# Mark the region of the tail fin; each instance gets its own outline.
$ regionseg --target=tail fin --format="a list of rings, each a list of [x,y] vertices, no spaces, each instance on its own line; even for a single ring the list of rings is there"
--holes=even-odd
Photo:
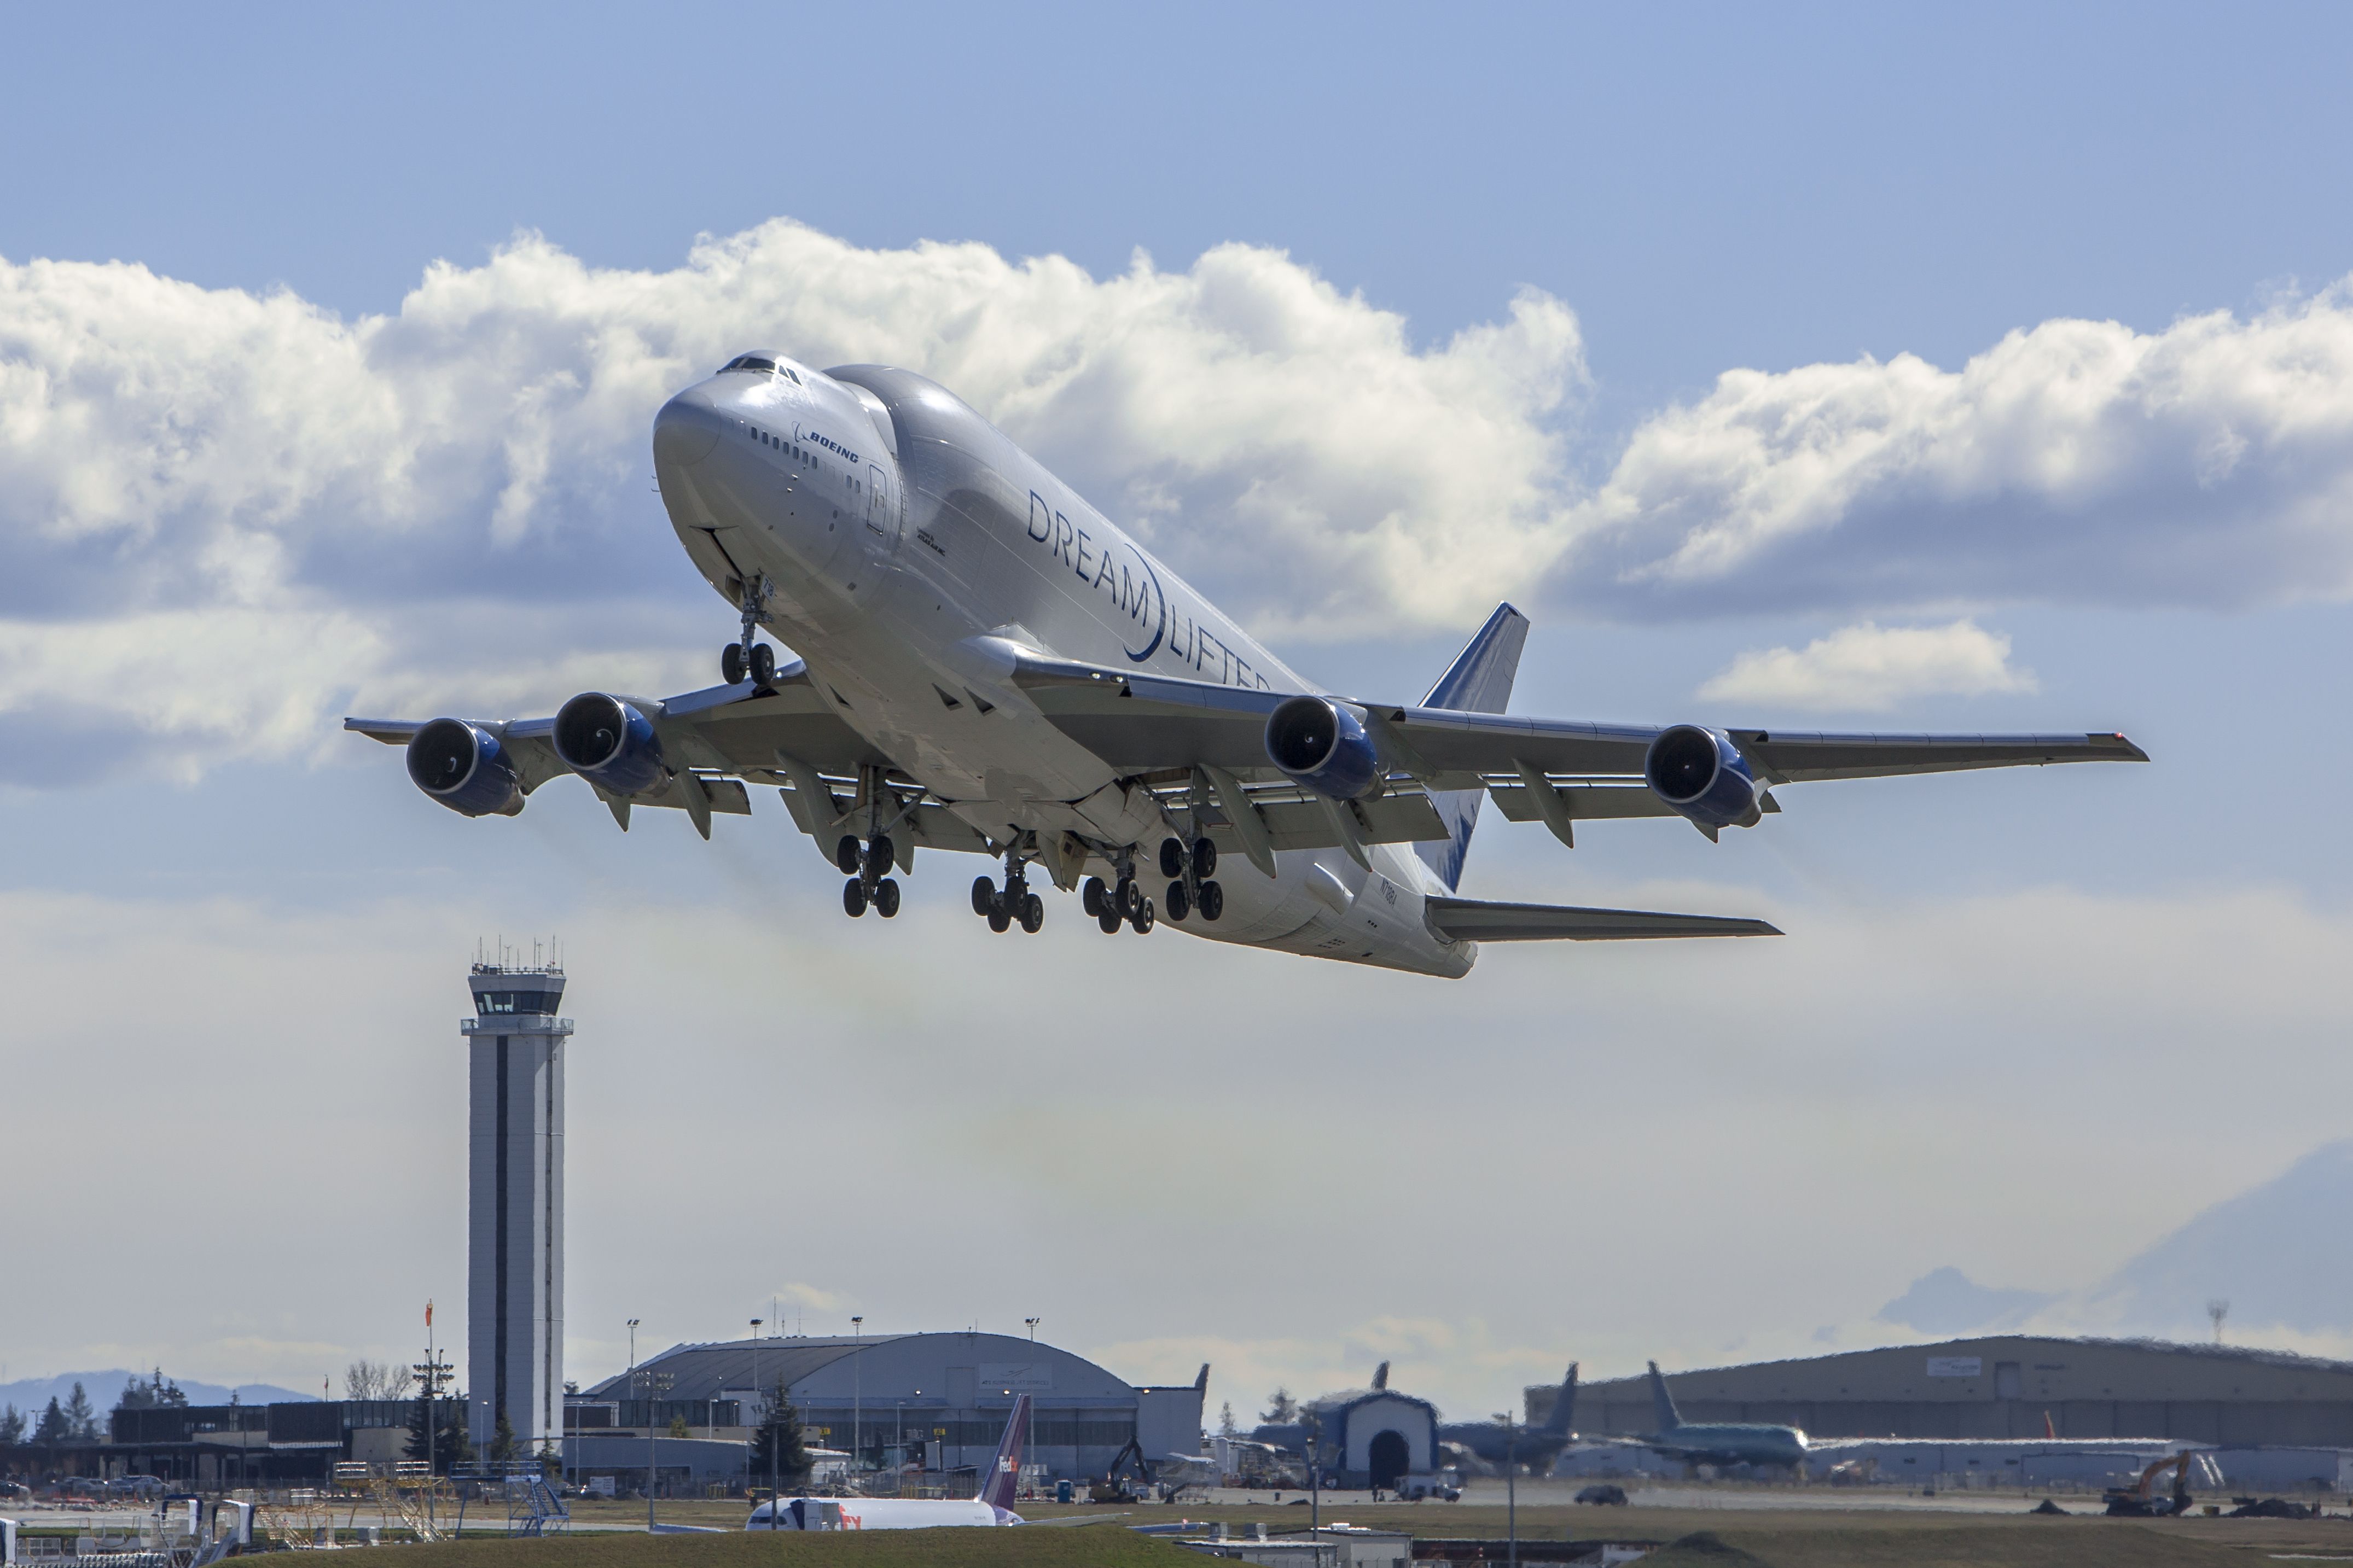
[[[1388,1386],[1388,1373],[1390,1364],[1388,1361],[1383,1360],[1377,1368],[1370,1385],[1373,1390],[1386,1390]]]
[[[1529,625],[1527,618],[1506,602],[1499,606],[1424,698],[1423,707],[1484,713],[1503,713],[1507,705]],[[1433,794],[1432,804],[1451,832],[1448,840],[1416,843],[1415,849],[1451,890],[1456,889],[1484,792],[1471,790]]]
[[[977,1500],[998,1510],[1010,1511],[1016,1500],[1022,1456],[1031,1418],[1032,1396],[1027,1393],[1018,1395],[989,1471],[984,1480]]]
[[[1662,1434],[1671,1432],[1682,1425],[1679,1413],[1655,1360],[1648,1363],[1654,1405],[1654,1418]]]
[[[1571,1363],[1556,1398],[1545,1430],[1551,1435],[1566,1435],[1571,1431],[1578,1382],[1578,1363]]]

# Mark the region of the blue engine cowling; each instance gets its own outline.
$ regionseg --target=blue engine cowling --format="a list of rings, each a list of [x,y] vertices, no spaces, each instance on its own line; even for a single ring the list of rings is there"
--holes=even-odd
[[[1387,772],[1366,726],[1364,711],[1353,705],[1320,696],[1302,695],[1284,700],[1269,716],[1263,739],[1267,753],[1276,767],[1298,784],[1335,800],[1368,799],[1380,792]]]
[[[427,722],[416,732],[406,749],[406,766],[413,782],[425,793],[446,806],[470,817],[496,814],[512,816],[522,810],[523,797],[517,771],[497,737],[479,726],[457,719],[442,718]]]
[[[670,776],[653,725],[634,706],[608,694],[590,692],[575,696],[559,710],[554,721],[553,740],[557,755],[566,766],[614,795],[634,795],[663,787]]]
[[[1674,810],[1710,831],[1727,826],[1752,826],[1760,819],[1759,789],[1747,761],[1726,735],[1693,725],[1678,725],[1663,731],[1651,742],[1645,757],[1644,777],[1654,793]]]

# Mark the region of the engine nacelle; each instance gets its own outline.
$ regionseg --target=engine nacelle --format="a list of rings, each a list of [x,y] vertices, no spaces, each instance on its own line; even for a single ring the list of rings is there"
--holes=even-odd
[[[659,739],[649,721],[630,704],[606,693],[587,692],[567,700],[555,716],[553,740],[555,752],[566,766],[612,794],[628,797],[661,788],[669,779]]]
[[[1325,796],[1341,800],[1367,799],[1378,794],[1388,773],[1366,727],[1365,711],[1355,705],[1319,696],[1300,695],[1284,700],[1269,716],[1264,735],[1265,749],[1273,764],[1293,781]]]
[[[413,782],[431,798],[468,817],[496,814],[512,816],[522,810],[524,800],[517,771],[498,738],[479,726],[457,719],[442,718],[425,724],[414,734],[406,749],[406,766]]]
[[[1712,833],[1725,826],[1752,826],[1760,820],[1759,788],[1746,760],[1726,735],[1694,725],[1678,725],[1665,730],[1652,741],[1646,754],[1643,775],[1652,791],[1672,808]]]

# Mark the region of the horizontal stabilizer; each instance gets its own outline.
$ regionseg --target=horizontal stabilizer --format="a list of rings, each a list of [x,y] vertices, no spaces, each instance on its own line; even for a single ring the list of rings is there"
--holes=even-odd
[[[1458,941],[1620,940],[1669,938],[1781,935],[1778,929],[1761,920],[1620,910],[1485,901],[1435,897],[1426,900],[1428,923],[1443,936]]]

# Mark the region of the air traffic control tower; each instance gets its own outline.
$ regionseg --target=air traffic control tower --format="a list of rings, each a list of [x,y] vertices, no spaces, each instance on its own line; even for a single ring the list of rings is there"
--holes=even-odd
[[[573,1031],[572,1020],[558,1016],[566,977],[555,963],[527,967],[477,963],[469,976],[475,1011],[460,1026],[470,1044],[470,1230],[467,1368],[470,1436],[479,1449],[491,1443],[501,1412],[526,1454],[562,1440],[564,1293],[564,1044]]]

